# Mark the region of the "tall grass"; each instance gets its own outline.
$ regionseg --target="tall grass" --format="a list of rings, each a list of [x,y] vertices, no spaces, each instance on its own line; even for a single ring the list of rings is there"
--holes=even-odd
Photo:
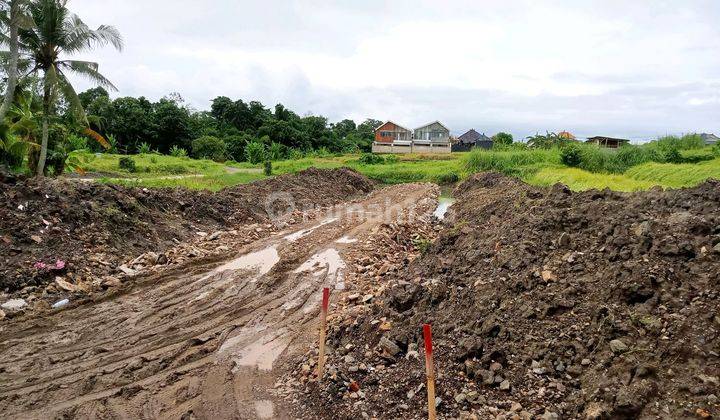
[[[556,147],[551,149],[498,150],[491,150],[475,149],[466,155],[464,166],[466,171],[470,173],[484,171],[497,171],[512,176],[524,177],[536,172],[543,167],[550,165],[561,165],[560,152]]]
[[[675,164],[661,163],[648,163],[636,166],[628,170],[625,174],[628,177],[635,180],[653,182],[667,187],[674,188],[690,187],[696,185],[709,178],[720,179],[720,158],[712,160],[698,163]]]

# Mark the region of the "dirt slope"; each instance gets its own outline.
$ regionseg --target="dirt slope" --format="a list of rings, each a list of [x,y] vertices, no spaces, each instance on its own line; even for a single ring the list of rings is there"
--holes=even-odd
[[[245,223],[268,221],[267,210],[278,211],[290,198],[298,210],[314,206],[327,206],[369,192],[373,185],[364,177],[349,169],[327,170],[310,169],[295,175],[281,176],[231,188],[215,193],[182,189],[157,189],[131,188],[93,183],[81,183],[64,180],[7,178],[0,186],[0,291],[14,292],[29,286],[43,286],[60,274],[75,283],[117,273],[117,267],[128,258],[150,251],[160,253],[180,241],[185,241],[200,232],[210,233],[216,230]],[[38,262],[53,266],[58,259],[66,266],[61,270],[35,268]]]
[[[572,193],[560,184],[552,188],[536,188],[498,174],[480,174],[458,187],[450,221],[428,253],[399,275],[384,276],[388,286],[373,303],[363,304],[363,316],[339,316],[329,339],[336,350],[327,362],[331,373],[319,392],[313,383],[299,387],[295,400],[308,401],[303,414],[328,418],[358,418],[359,414],[384,418],[424,418],[425,414],[424,364],[420,324],[430,322],[434,330],[440,416],[444,418],[707,418],[720,415],[718,404],[720,358],[720,181],[709,181],[693,189],[625,194],[603,191]],[[293,377],[302,379],[306,375],[298,368]],[[307,355],[296,362],[308,363]]]
[[[361,258],[365,249],[378,241],[378,234],[401,215],[427,221],[435,206],[438,187],[428,184],[411,184],[380,189],[361,199],[334,207],[330,213],[234,249],[231,255],[188,261],[147,275],[141,274],[103,298],[53,311],[0,321],[0,410],[5,418],[273,418],[288,418],[286,408],[275,399],[273,389],[279,374],[274,368],[297,351],[304,352],[318,335],[313,327],[317,319],[321,287],[334,287],[333,299],[359,275],[351,262]],[[339,195],[363,190],[368,185],[364,181],[346,186],[338,185],[333,195],[308,182],[295,186],[316,200],[329,202]],[[355,177],[355,173],[335,171],[328,184]],[[234,247],[233,234],[222,234],[215,243]],[[238,200],[252,197],[241,190],[228,193]]]

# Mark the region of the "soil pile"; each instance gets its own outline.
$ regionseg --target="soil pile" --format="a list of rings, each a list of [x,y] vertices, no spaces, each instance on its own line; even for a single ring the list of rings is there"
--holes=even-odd
[[[707,418],[718,415],[720,356],[720,181],[709,181],[693,189],[626,194],[607,191],[570,192],[566,187],[536,188],[496,173],[477,174],[458,187],[446,227],[425,255],[399,274],[385,276],[386,288],[375,295],[365,311],[348,311],[334,320],[329,339],[332,348],[321,393],[311,378],[300,401],[309,400],[305,409],[322,417],[357,418],[359,414],[387,418],[424,418],[426,402],[421,324],[433,324],[439,413],[442,417],[489,418]],[[312,377],[306,368],[295,376]]]
[[[27,179],[5,176],[0,186],[0,253],[2,260],[0,271],[0,290],[11,292],[27,287],[43,286],[59,275],[69,275],[75,282],[83,277],[94,277],[115,273],[120,262],[147,251],[161,252],[171,246],[200,234],[241,224],[264,222],[290,211],[331,205],[372,190],[372,183],[356,172],[348,169],[323,170],[310,169],[294,175],[286,175],[226,189],[215,193],[178,188],[151,189],[47,179]]]

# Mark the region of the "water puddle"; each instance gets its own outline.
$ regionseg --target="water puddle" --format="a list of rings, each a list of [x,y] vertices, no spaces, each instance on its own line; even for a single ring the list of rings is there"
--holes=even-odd
[[[271,401],[267,400],[261,400],[255,402],[255,408],[256,414],[259,419],[270,419],[274,418],[274,405]]]
[[[300,230],[291,234],[285,236],[284,239],[290,242],[294,242],[303,237],[308,235],[313,231],[322,226],[333,222],[337,220],[337,218],[329,218],[324,220],[318,224],[309,228]]]
[[[351,238],[347,236],[343,236],[335,241],[337,243],[344,244],[348,244],[357,242],[357,239],[355,238]]]
[[[244,270],[254,271],[254,275],[251,281],[252,283],[272,269],[272,268],[280,259],[276,246],[271,246],[261,250],[243,255],[215,269],[199,280],[205,280],[216,274],[231,270],[233,271]]]
[[[265,326],[259,325],[244,328],[236,335],[225,340],[217,352],[221,355],[230,353],[235,363],[235,367],[232,372],[236,374],[239,367],[255,367],[264,371],[271,371],[273,364],[291,342],[288,332],[285,328],[281,328],[273,332],[269,332],[259,337],[256,335],[268,328]],[[251,344],[244,346],[245,342]]]
[[[337,250],[333,248],[330,248],[314,255],[293,271],[296,273],[310,272],[314,275],[320,275],[326,270],[326,275],[327,283],[334,284],[336,289],[340,290],[344,289],[344,276],[343,272],[347,266]]]
[[[437,207],[434,212],[433,215],[439,219],[443,220],[449,208],[455,201],[455,199],[451,197],[441,196],[438,199],[438,203]]]

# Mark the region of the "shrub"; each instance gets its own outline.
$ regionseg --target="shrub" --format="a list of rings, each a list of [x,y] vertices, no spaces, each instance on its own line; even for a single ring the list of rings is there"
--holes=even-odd
[[[253,141],[248,143],[245,149],[245,155],[247,160],[251,163],[256,164],[261,162],[265,160],[266,156],[266,152],[265,145],[257,141]]]
[[[267,153],[267,158],[271,160],[280,160],[284,158],[286,146],[276,142],[272,142],[269,147]]]
[[[157,156],[154,155],[150,157],[150,162],[153,164],[157,164],[158,161]]]
[[[493,146],[496,145],[509,145],[513,143],[513,137],[510,133],[500,132],[491,137],[493,141]]]
[[[661,137],[649,144],[654,143],[661,147],[667,147],[671,149],[674,148],[680,150],[702,149],[705,145],[700,135],[692,133],[694,134],[686,134],[682,136],[673,136],[673,135]]]
[[[137,149],[139,154],[146,154],[151,152],[151,145],[146,142],[142,142],[138,147]]]
[[[178,145],[174,145],[170,148],[169,152],[171,156],[176,157],[186,157],[188,156],[187,151],[183,148],[176,146]]]
[[[228,157],[236,161],[245,161],[245,148],[252,138],[246,134],[239,134],[237,135],[232,135],[224,137],[224,140]]]
[[[388,164],[393,164],[398,162],[399,160],[399,159],[397,155],[388,155],[386,156],[385,157],[385,163]]]
[[[210,136],[202,136],[192,141],[192,152],[194,157],[201,159],[211,159],[215,161],[221,162],[226,159],[226,145],[224,141],[216,137]]]
[[[298,149],[292,148],[290,148],[288,154],[288,159],[292,160],[296,160],[303,159],[304,155],[302,151]]]
[[[561,159],[562,163],[568,166],[572,167],[576,167],[580,165],[581,161],[581,150],[579,146],[575,145],[570,145],[561,149]]]
[[[264,163],[264,171],[263,171],[265,176],[271,176],[272,174],[272,163],[270,160],[266,160]]]
[[[381,164],[385,163],[385,158],[382,156],[376,154],[370,153],[363,153],[358,160],[359,163],[364,164],[372,165],[377,164]]]
[[[87,138],[80,136],[74,134],[70,134],[66,140],[66,147],[69,151],[88,149]]]
[[[124,156],[119,158],[119,168],[127,171],[133,173],[137,171],[136,163],[135,162],[133,158],[126,156]]]

